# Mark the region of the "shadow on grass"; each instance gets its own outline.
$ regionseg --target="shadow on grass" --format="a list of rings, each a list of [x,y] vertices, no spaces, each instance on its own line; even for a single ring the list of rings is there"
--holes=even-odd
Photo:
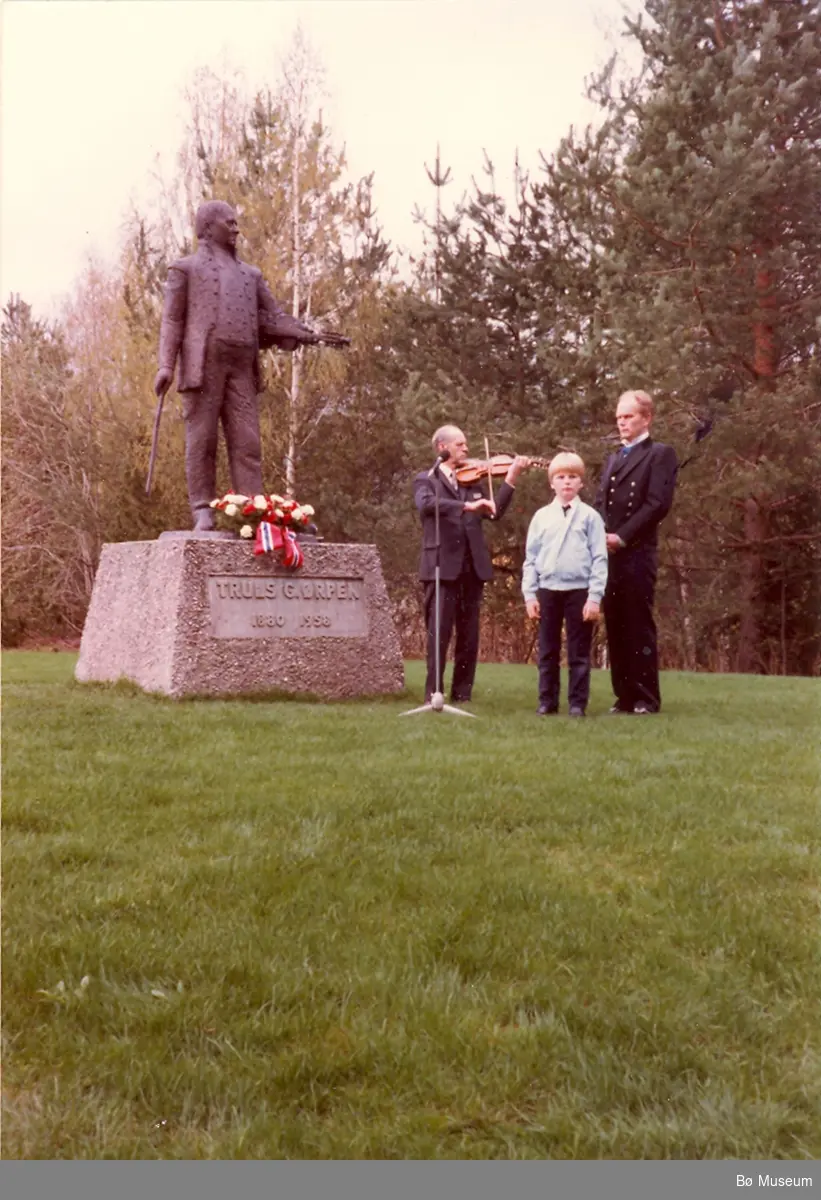
[[[391,694],[367,694],[354,697],[327,698],[311,692],[292,692],[275,689],[247,692],[226,692],[207,696],[193,693],[174,697],[161,693],[146,691],[131,680],[123,678],[110,682],[96,681],[82,682],[75,680],[69,681],[68,686],[72,691],[101,695],[140,698],[162,706],[169,706],[239,702],[251,704],[292,704],[353,707],[377,703],[388,706],[398,703],[412,703],[416,697],[406,688]]]

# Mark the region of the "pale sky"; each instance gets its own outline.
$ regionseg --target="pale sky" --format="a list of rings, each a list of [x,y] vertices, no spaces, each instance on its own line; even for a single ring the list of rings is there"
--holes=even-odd
[[[42,316],[55,314],[91,254],[109,262],[116,256],[123,218],[132,199],[144,207],[152,193],[156,157],[169,172],[183,136],[186,107],[181,94],[199,66],[217,70],[225,60],[242,71],[250,89],[278,85],[278,65],[299,23],[326,70],[324,116],[335,145],[345,145],[352,179],[374,171],[375,202],[385,235],[395,246],[415,248],[420,237],[411,217],[415,204],[432,212],[434,197],[424,166],[433,167],[437,141],[453,179],[444,196],[452,204],[481,170],[485,149],[493,160],[500,186],[511,178],[516,148],[523,168],[537,171],[539,150],[551,153],[571,124],[585,125],[595,114],[584,96],[584,81],[619,43],[623,0],[176,0],[5,0],[2,7],[1,303],[16,291]]]

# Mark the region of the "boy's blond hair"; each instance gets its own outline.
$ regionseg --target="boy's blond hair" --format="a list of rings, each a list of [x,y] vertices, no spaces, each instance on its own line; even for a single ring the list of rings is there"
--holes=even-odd
[[[585,465],[583,460],[578,454],[570,452],[561,452],[555,456],[550,462],[548,466],[548,477],[551,482],[557,471],[562,471],[579,475],[583,478],[585,474]]]

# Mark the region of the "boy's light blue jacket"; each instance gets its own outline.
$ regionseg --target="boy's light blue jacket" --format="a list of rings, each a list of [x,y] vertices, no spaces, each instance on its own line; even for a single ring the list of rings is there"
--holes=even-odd
[[[566,516],[559,498],[535,512],[528,530],[522,585],[525,601],[536,599],[538,588],[560,591],[587,588],[589,600],[600,603],[606,587],[608,568],[605,526],[602,517],[592,508],[575,497]]]

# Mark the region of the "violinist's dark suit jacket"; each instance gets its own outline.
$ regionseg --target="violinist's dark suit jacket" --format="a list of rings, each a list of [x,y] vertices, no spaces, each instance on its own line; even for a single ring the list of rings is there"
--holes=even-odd
[[[443,471],[432,476],[426,471],[417,475],[414,481],[414,499],[422,520],[422,549],[418,575],[425,585],[425,610],[428,634],[426,696],[443,689],[442,679],[435,680],[435,620],[434,587],[436,555],[435,500],[439,494],[441,607],[440,624],[440,663],[443,676],[448,645],[455,625],[454,670],[450,696],[455,700],[470,700],[475,674],[479,644],[479,615],[483,586],[494,574],[482,527],[483,515],[464,511],[464,503],[488,495],[486,485],[461,486],[450,482]],[[503,516],[515,492],[514,488],[504,482],[494,493],[497,520]]]
[[[619,451],[611,455],[604,467],[595,506],[604,519],[607,532],[617,534],[626,545],[609,556],[608,582],[603,605],[606,622],[612,681],[618,707],[630,711],[639,703],[654,711],[660,709],[657,638],[653,612],[657,564],[657,529],[672,506],[678,464],[673,448],[648,437],[630,448],[626,456]]]
[[[192,511],[208,508],[215,495],[217,439],[220,420],[224,428],[233,490],[252,496],[263,491],[257,398],[260,387],[259,350],[275,346],[291,351],[300,343],[316,343],[317,336],[299,321],[284,312],[270,292],[259,270],[230,256],[218,254],[204,241],[194,254],[171,263],[166,284],[160,336],[159,366],[173,372],[179,359],[178,390],[183,394],[183,413],[186,423],[186,471]]]
[[[439,493],[440,545],[440,579],[453,581],[460,575],[464,566],[466,546],[469,550],[474,572],[481,581],[490,581],[493,573],[490,555],[484,537],[482,523],[488,514],[464,512],[464,503],[489,495],[485,484],[463,486],[458,484],[452,485],[443,471],[437,471],[434,476],[422,471],[414,480],[414,499],[422,520],[423,537],[419,573],[421,581],[432,581],[435,576],[436,555],[435,550],[435,496]],[[503,516],[516,490],[503,482],[494,494],[497,520]]]

